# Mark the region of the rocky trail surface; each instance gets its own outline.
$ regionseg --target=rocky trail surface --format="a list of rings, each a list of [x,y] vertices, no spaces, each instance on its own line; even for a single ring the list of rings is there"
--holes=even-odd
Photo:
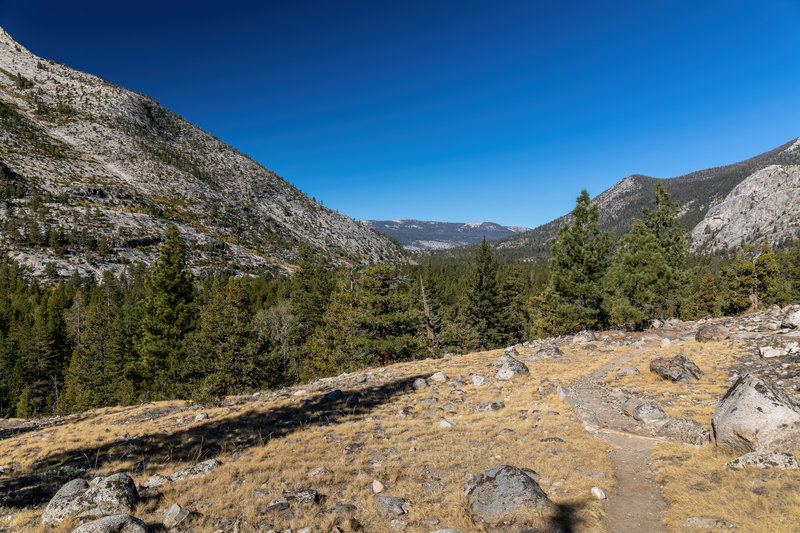
[[[606,499],[607,530],[621,533],[646,531],[655,533],[666,531],[663,524],[666,505],[661,495],[660,488],[655,482],[650,467],[650,446],[654,438],[646,435],[635,423],[632,418],[625,416],[619,408],[618,397],[613,397],[602,382],[607,375],[644,351],[640,349],[621,356],[578,381],[565,398],[565,402],[576,410],[582,419],[587,430],[616,447],[608,452],[617,482],[617,490]]]

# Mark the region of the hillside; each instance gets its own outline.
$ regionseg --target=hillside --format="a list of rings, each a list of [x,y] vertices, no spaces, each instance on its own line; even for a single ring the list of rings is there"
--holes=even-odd
[[[452,223],[407,219],[405,220],[387,220],[383,221],[369,220],[361,220],[362,224],[391,237],[398,242],[407,250],[413,251],[426,250],[441,250],[480,242],[485,237],[487,241],[495,240],[529,231],[529,227],[505,226],[490,222],[480,222]]]
[[[659,329],[638,333],[611,331],[543,339],[506,350],[527,366],[527,374],[516,365],[511,375],[500,351],[409,362],[319,380],[310,384],[225,399],[218,405],[205,407],[178,401],[108,408],[51,419],[0,420],[0,527],[21,531],[68,531],[93,517],[70,519],[67,489],[52,497],[66,483],[86,491],[82,506],[94,495],[113,493],[101,476],[132,476],[128,501],[107,505],[124,508],[154,530],[168,529],[180,518],[180,531],[437,531],[518,531],[507,526],[491,528],[492,506],[511,501],[529,502],[527,490],[536,490],[542,504],[539,514],[506,506],[514,521],[552,520],[571,531],[794,531],[800,507],[800,469],[781,469],[774,463],[743,469],[732,461],[742,454],[723,447],[718,425],[715,443],[709,441],[709,425],[728,388],[747,373],[762,379],[782,397],[797,398],[796,361],[798,330],[782,327],[795,308],[697,323],[671,320]],[[699,367],[695,378],[666,381],[650,370],[656,357],[681,358],[684,353]],[[524,486],[480,485],[485,471],[504,466],[524,469]],[[53,498],[46,520],[64,522],[46,529],[40,524],[46,504]],[[800,446],[795,440],[782,449],[786,461]],[[498,501],[502,489],[514,495]]]
[[[144,95],[112,85],[103,79],[33,55],[0,28],[0,229],[0,247],[39,276],[51,261],[60,275],[70,275],[75,269],[86,275],[109,269],[118,272],[133,261],[152,262],[167,225],[176,222],[189,249],[191,265],[197,272],[223,267],[240,273],[271,265],[288,269],[300,243],[307,243],[339,263],[406,261],[403,251],[391,241],[351,219],[318,204],[282,178]]]
[[[741,241],[778,243],[796,237],[800,221],[800,137],[768,152],[738,163],[698,171],[681,176],[661,180],[673,199],[679,201],[681,208],[680,218],[685,228],[692,233],[692,240],[694,249],[713,250],[738,246]],[[600,209],[600,228],[618,236],[630,230],[632,218],[641,216],[641,208],[650,204],[653,188],[658,178],[632,174],[592,199]],[[530,231],[493,242],[492,246],[500,257],[506,260],[538,261],[546,258],[549,253],[549,242],[555,237],[557,229],[569,218],[565,215]],[[440,257],[466,257],[472,253],[470,248],[437,252]]]

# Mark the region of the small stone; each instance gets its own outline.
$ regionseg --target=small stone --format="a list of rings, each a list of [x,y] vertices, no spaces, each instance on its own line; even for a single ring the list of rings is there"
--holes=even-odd
[[[479,386],[484,385],[488,385],[489,383],[489,379],[484,376],[479,375],[475,374],[470,374],[470,377],[472,381],[473,385]]]
[[[182,523],[186,522],[191,519],[192,513],[177,504],[173,504],[164,514],[162,518],[162,523],[166,529],[170,529],[175,527]]]
[[[603,500],[607,498],[607,497],[604,491],[600,488],[596,486],[591,488],[591,493],[592,497],[597,500]]]
[[[405,498],[386,496],[376,496],[375,501],[376,507],[379,513],[386,515],[400,516],[406,514],[407,512],[405,508],[410,502]]]
[[[365,375],[360,375],[355,378],[355,379],[357,383],[363,383],[367,381],[367,376]]]
[[[385,488],[385,485],[381,482],[379,480],[375,479],[372,483],[372,489],[374,494],[378,494],[382,492]]]
[[[319,466],[314,468],[308,472],[307,477],[314,477],[330,475],[333,473],[324,466]]]
[[[493,401],[491,402],[482,402],[475,405],[474,409],[478,412],[484,412],[484,413],[497,411],[505,408],[504,402],[500,401]]]
[[[448,428],[452,427],[456,425],[454,421],[445,419],[445,420],[440,421],[439,426],[441,428]]]
[[[660,343],[660,347],[663,348],[671,347],[672,345],[672,343],[670,339],[668,338],[662,338],[661,342]]]
[[[393,530],[400,531],[404,531],[408,526],[408,522],[400,519],[394,519],[390,522],[390,526],[391,526]]]
[[[336,389],[324,395],[323,398],[324,399],[328,401],[336,401],[341,400],[345,396],[343,392],[340,390]]]
[[[431,375],[429,379],[432,381],[437,382],[446,382],[448,378],[444,371],[439,371]]]
[[[730,338],[730,331],[725,327],[718,325],[704,325],[698,329],[695,337],[695,341],[702,342],[721,341]]]
[[[423,378],[418,378],[414,380],[412,387],[416,390],[424,389],[428,387],[428,385],[425,379]]]
[[[770,358],[779,357],[787,354],[783,349],[770,346],[760,347],[759,350],[760,356],[765,359]]]
[[[776,468],[782,470],[797,470],[800,466],[794,454],[790,453],[752,452],[743,455],[727,463],[726,467],[730,469],[742,469],[747,467],[767,469],[768,468]]]
[[[194,418],[194,422],[198,422],[206,420],[210,417],[209,416],[206,412],[200,411]]]
[[[685,525],[691,528],[706,529],[716,531],[734,530],[739,528],[739,524],[717,518],[709,517],[690,517],[685,520]]]
[[[146,524],[140,520],[132,516],[124,514],[107,516],[87,523],[73,530],[72,533],[147,533],[148,530]]]
[[[618,369],[613,373],[618,377],[622,377],[634,375],[640,375],[640,371],[635,367],[630,366],[626,366]]]
[[[354,407],[359,403],[360,399],[360,395],[358,394],[351,394],[346,398],[345,402],[345,406],[348,408],[352,408]]]

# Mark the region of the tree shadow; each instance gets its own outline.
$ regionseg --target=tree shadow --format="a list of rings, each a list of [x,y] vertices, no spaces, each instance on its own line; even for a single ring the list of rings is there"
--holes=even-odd
[[[580,516],[580,511],[587,507],[588,501],[584,499],[556,504],[556,513],[553,519],[559,527],[559,533],[571,533],[584,530],[582,526],[586,520]]]
[[[132,438],[123,438],[97,445],[49,453],[36,462],[31,470],[19,476],[7,475],[0,477],[0,505],[9,508],[22,508],[47,502],[66,479],[56,483],[46,475],[56,469],[84,473],[75,477],[91,477],[89,473],[110,462],[134,462],[134,472],[143,473],[154,471],[167,462],[187,462],[194,463],[224,454],[237,454],[246,449],[285,437],[302,426],[317,425],[334,426],[342,422],[360,419],[396,395],[410,389],[415,379],[428,376],[419,374],[399,380],[364,387],[335,389],[320,392],[314,399],[302,400],[300,404],[267,409],[250,406],[260,400],[251,399],[230,399],[224,404],[233,409],[247,409],[233,416],[218,419],[211,418],[173,432],[153,433]],[[346,406],[347,398],[356,395],[359,401],[353,406]],[[94,418],[89,415],[79,420]]]

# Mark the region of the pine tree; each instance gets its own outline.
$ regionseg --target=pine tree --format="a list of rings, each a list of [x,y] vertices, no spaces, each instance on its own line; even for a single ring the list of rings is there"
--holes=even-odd
[[[652,208],[642,207],[642,221],[646,229],[652,233],[662,258],[668,267],[663,273],[664,279],[659,280],[658,287],[651,288],[658,300],[654,308],[653,317],[657,315],[672,317],[677,316],[679,305],[687,295],[685,290],[688,286],[690,281],[689,273],[685,268],[685,264],[688,253],[689,245],[688,239],[679,219],[680,207],[678,202],[673,202],[662,182],[658,181],[653,190]]]
[[[792,303],[800,303],[800,236],[795,241],[788,254],[787,275],[789,283],[789,298]]]
[[[323,375],[417,358],[425,352],[425,339],[422,332],[424,320],[422,313],[413,305],[405,287],[394,268],[381,265],[365,267],[350,284],[346,280],[340,284],[324,314],[322,326],[318,327],[306,346],[307,353],[311,354],[310,370],[313,375]]]
[[[499,263],[484,237],[473,258],[472,272],[466,294],[465,316],[468,324],[478,332],[480,347],[492,349],[501,346],[504,341],[504,332],[505,328],[503,307],[497,279]]]
[[[290,312],[293,317],[293,322],[289,335],[290,340],[297,346],[302,346],[308,339],[317,327],[322,325],[322,318],[334,287],[332,279],[322,258],[307,244],[301,243],[300,248],[299,267],[292,276],[292,285],[290,301]]]
[[[646,321],[654,318],[672,279],[672,269],[665,257],[653,231],[637,220],[631,230],[620,242],[613,264],[609,269],[605,280],[609,313],[612,321],[616,323],[634,323],[638,329],[642,329]]]
[[[719,312],[718,292],[715,279],[710,267],[705,266],[698,270],[698,271],[692,286],[692,296],[686,308],[683,318],[691,320],[695,320],[711,316],[717,316]]]
[[[778,285],[780,277],[777,263],[768,245],[764,244],[758,246],[745,244],[733,264],[724,270],[722,276],[727,286],[727,292],[724,313],[733,314],[744,312],[756,312],[764,301],[773,295],[773,292]]]
[[[576,200],[576,206],[571,213],[572,220],[559,228],[556,239],[551,243],[551,292],[555,299],[553,305],[554,323],[560,331],[570,331],[598,327],[607,320],[602,306],[604,297],[602,281],[608,268],[610,244],[610,236],[598,228],[599,212],[597,206],[592,204],[587,191],[583,190]]]
[[[139,358],[135,365],[129,368],[128,376],[133,380],[139,394],[144,398],[157,399],[167,398],[172,395],[178,376],[177,370],[185,356],[184,338],[194,328],[195,310],[193,303],[194,289],[190,274],[186,268],[184,248],[175,225],[169,225],[158,258],[148,275],[141,310],[140,336],[136,346]]]

